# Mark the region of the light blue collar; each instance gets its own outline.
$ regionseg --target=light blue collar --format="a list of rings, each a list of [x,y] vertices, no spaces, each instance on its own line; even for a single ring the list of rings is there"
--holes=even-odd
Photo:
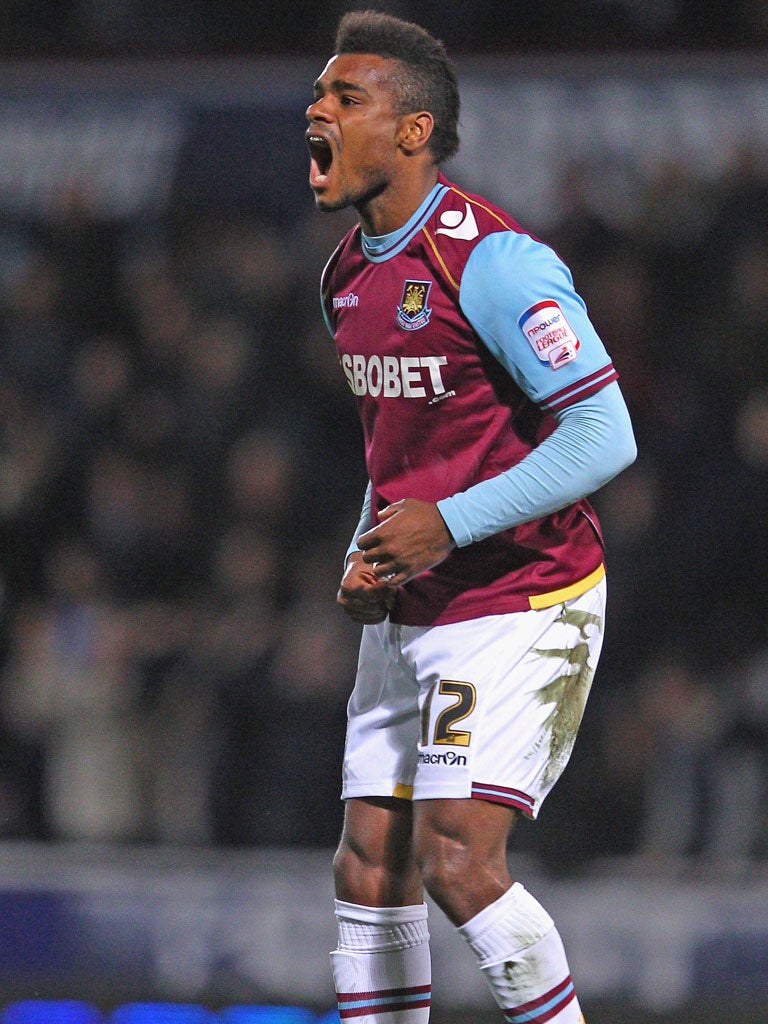
[[[382,262],[398,254],[426,221],[448,188],[445,184],[438,182],[404,226],[386,235],[372,237],[361,233],[362,248],[366,257],[373,262]]]

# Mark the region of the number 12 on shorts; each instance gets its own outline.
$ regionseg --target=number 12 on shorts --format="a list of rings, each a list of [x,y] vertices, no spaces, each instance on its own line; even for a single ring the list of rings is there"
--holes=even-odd
[[[436,693],[442,696],[450,696],[454,698],[454,702],[441,710],[434,718],[434,733],[432,741],[435,745],[452,745],[466,747],[470,744],[471,732],[454,728],[457,724],[467,718],[475,708],[476,700],[476,689],[471,683],[455,680],[441,679],[430,687],[422,705],[420,718],[421,724],[421,746],[430,745],[430,734],[433,702]]]

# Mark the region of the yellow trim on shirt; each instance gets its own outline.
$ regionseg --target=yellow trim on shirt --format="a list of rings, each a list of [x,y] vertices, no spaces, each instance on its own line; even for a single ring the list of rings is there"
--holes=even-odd
[[[408,800],[413,800],[413,786],[399,783],[395,787],[393,793],[393,797]]]
[[[459,292],[460,285],[450,273],[447,266],[440,253],[435,242],[430,235],[426,228],[421,229],[433,251],[435,256],[442,268],[451,285]]]
[[[586,577],[575,583],[555,591],[529,597],[529,604],[531,609],[544,609],[579,596],[594,586],[604,577],[606,572],[604,564],[601,564],[598,568]]]
[[[510,225],[495,211],[488,206],[479,201],[477,197],[472,198],[457,187],[452,184],[451,188],[454,192],[467,202],[481,209],[498,221],[498,222],[504,229],[511,230]]]

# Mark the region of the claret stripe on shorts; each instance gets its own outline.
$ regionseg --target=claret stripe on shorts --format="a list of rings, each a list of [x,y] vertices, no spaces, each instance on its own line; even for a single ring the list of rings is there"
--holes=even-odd
[[[529,795],[517,790],[492,784],[486,784],[472,781],[471,798],[482,799],[511,806],[530,814],[532,813],[534,806],[534,799]]]
[[[341,1021],[366,1015],[372,1015],[430,1007],[431,984],[421,986],[356,993],[336,993]]]
[[[510,1024],[542,1024],[553,1019],[563,1008],[575,998],[575,991],[570,975],[560,984],[543,995],[514,1008],[503,1010],[505,1020]]]

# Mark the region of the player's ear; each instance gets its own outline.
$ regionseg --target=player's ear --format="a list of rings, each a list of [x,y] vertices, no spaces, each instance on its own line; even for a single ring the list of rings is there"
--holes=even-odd
[[[399,144],[405,152],[412,155],[421,150],[426,146],[431,136],[434,126],[434,120],[432,114],[427,111],[422,111],[406,115],[402,120],[399,135]]]

